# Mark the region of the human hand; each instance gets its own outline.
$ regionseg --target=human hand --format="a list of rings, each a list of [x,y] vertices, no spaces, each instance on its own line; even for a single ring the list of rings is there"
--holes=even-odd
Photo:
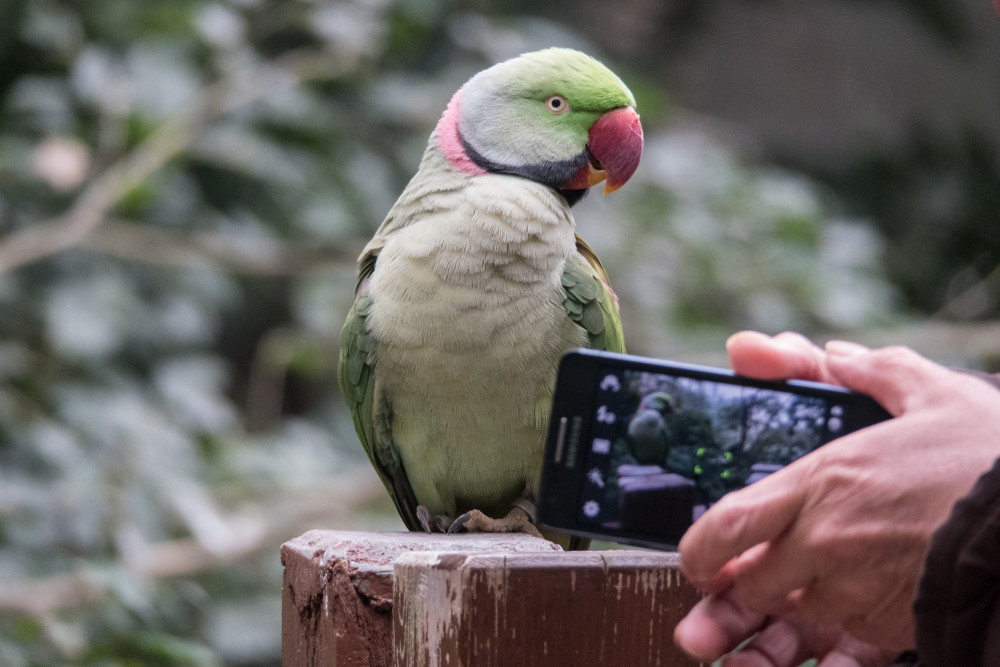
[[[757,634],[749,645],[730,655],[724,661],[725,667],[794,667],[813,657],[822,656],[822,661],[818,667],[880,667],[886,665],[898,652],[887,651],[853,638],[837,624],[818,624],[792,614],[782,617],[770,617],[743,607],[732,597],[729,590],[703,598],[688,614],[678,627],[674,637],[677,643],[690,653],[705,660],[714,660],[732,647],[735,641]]]
[[[786,663],[776,658],[760,664],[792,664],[809,656],[852,657],[856,664],[878,664],[914,644],[911,604],[930,535],[946,517],[952,505],[994,461],[1000,448],[1000,392],[969,376],[947,370],[902,347],[871,351],[853,344],[831,343],[825,353],[800,336],[787,334],[771,339],[759,334],[745,333],[734,336],[728,345],[736,372],[757,377],[790,377],[839,383],[874,397],[897,418],[835,441],[758,483],[722,499],[691,528],[680,544],[683,571],[695,585],[713,594],[679,625],[675,637],[680,645],[700,659],[713,660],[757,630],[765,630],[755,643],[789,641],[796,643]]]

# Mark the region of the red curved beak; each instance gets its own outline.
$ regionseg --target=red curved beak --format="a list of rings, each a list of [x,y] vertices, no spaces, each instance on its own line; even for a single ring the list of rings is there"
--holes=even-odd
[[[579,170],[565,187],[576,189],[588,188],[606,179],[604,194],[612,192],[624,185],[634,173],[638,166],[643,149],[643,134],[639,116],[632,107],[624,107],[607,113],[599,118],[592,126],[589,131],[587,146],[592,159]]]
[[[639,165],[643,147],[643,133],[639,116],[632,107],[627,107],[607,113],[597,120],[589,131],[588,147],[605,171],[607,177],[604,194],[617,190],[629,180]]]

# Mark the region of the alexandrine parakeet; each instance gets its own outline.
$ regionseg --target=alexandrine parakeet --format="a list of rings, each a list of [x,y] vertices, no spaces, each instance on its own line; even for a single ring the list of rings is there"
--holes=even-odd
[[[582,346],[621,352],[625,348],[616,298],[597,256],[576,233],[571,207],[592,186],[606,180],[606,194],[624,184],[637,168],[642,148],[642,131],[632,94],[616,75],[593,58],[569,49],[546,49],[500,63],[475,75],[453,96],[431,136],[418,170],[360,256],[355,300],[342,331],[338,378],[363,446],[409,530],[536,531],[528,518],[540,476],[544,443],[558,362],[565,351]]]
[[[650,464],[663,465],[669,452],[671,441],[670,421],[675,409],[673,398],[665,392],[655,392],[642,398],[635,414],[630,420],[627,428],[626,439],[629,451],[639,464]]]

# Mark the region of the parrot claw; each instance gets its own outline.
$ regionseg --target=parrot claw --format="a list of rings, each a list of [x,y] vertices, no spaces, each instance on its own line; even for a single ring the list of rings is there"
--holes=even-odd
[[[432,517],[426,507],[422,505],[418,505],[416,509],[416,515],[420,524],[423,528],[425,532],[430,533],[434,532],[431,526]]]
[[[432,515],[428,509],[422,505],[418,505],[416,509],[417,518],[424,531],[428,533],[448,533],[450,527],[454,522],[452,518],[444,515]]]
[[[495,519],[486,515],[479,510],[471,510],[457,517],[451,524],[447,532],[451,534],[462,532],[506,533],[519,532],[545,539],[535,526],[530,512],[518,504],[514,506],[506,516],[500,519]]]

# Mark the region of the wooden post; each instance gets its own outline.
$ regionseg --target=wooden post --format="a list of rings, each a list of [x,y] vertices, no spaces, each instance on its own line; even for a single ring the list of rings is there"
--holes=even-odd
[[[282,661],[284,667],[349,666],[392,667],[393,564],[400,556],[413,551],[482,552],[492,553],[557,552],[559,547],[547,541],[525,535],[430,535],[418,533],[390,533],[311,531],[282,545],[281,556],[284,572],[282,599]]]
[[[672,642],[673,628],[700,596],[679,574],[676,553],[621,551],[521,554],[411,553],[397,559],[393,617],[395,667],[575,666],[642,665],[686,666],[700,664],[686,657]]]
[[[676,554],[633,550],[565,553],[550,542],[525,535],[431,535],[427,534],[311,531],[283,545],[281,555],[285,569],[282,599],[282,654],[284,667],[351,666],[380,667],[585,666],[696,665],[672,645],[673,626],[699,598],[678,572]]]

